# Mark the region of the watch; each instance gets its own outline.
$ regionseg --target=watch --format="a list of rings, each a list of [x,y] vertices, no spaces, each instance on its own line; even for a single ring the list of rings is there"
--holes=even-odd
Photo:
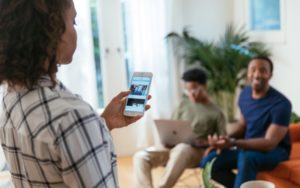
[[[229,142],[232,146],[236,146],[236,139],[235,138],[231,138],[230,137]]]

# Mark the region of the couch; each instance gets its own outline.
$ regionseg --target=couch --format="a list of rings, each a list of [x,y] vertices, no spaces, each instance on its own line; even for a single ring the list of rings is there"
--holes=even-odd
[[[294,124],[290,124],[289,128],[289,132],[291,137],[292,148],[290,158],[289,160],[281,163],[274,169],[272,171],[268,171],[260,172],[257,175],[257,179],[270,181],[274,183],[276,186],[276,188],[300,188],[300,123],[296,123]]]

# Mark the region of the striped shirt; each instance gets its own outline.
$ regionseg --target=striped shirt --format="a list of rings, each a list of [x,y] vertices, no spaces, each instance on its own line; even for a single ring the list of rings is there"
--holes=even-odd
[[[110,133],[105,124],[104,120],[85,102],[79,97],[68,91],[60,81],[53,89],[52,83],[48,77],[43,77],[39,82],[38,86],[31,90],[14,91],[6,86],[4,90],[0,120],[0,136],[1,142],[13,181],[15,187],[45,187],[62,188],[69,187],[74,188],[81,187],[87,188],[91,187],[112,188],[119,187],[118,183],[116,165],[116,158]]]

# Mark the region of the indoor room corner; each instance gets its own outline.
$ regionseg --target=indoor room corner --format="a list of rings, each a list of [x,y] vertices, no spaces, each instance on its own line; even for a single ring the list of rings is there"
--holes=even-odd
[[[103,105],[107,103],[118,92],[127,88],[133,71],[149,70],[154,72],[154,81],[150,93],[154,96],[150,102],[152,109],[147,113],[142,121],[126,128],[115,130],[112,133],[118,158],[120,183],[121,187],[132,187],[133,176],[132,161],[133,154],[140,149],[159,142],[157,134],[152,119],[157,118],[169,118],[180,96],[180,81],[178,77],[183,69],[179,62],[172,56],[170,47],[166,50],[162,49],[165,41],[164,36],[171,31],[181,32],[184,27],[188,28],[191,34],[197,38],[215,41],[223,34],[228,23],[233,23],[238,27],[246,25],[246,3],[239,0],[179,0],[175,1],[169,0],[163,1],[139,2],[131,0],[111,0],[109,1],[96,1],[98,13],[101,66],[97,79],[102,78]],[[285,24],[283,29],[285,33],[284,42],[268,42],[267,45],[272,51],[275,67],[272,85],[289,97],[293,104],[293,110],[300,114],[300,90],[296,89],[294,83],[300,82],[297,72],[300,68],[297,62],[298,56],[297,47],[300,41],[298,35],[300,28],[298,20],[300,3],[295,1],[285,1]],[[154,181],[158,180],[164,168],[160,168],[153,171]],[[86,92],[86,87],[81,91],[77,89],[78,83],[72,88],[83,96],[89,93],[95,93],[95,91]],[[84,99],[95,104],[93,97],[88,96]],[[79,39],[86,41],[86,34],[80,35],[79,29]],[[92,76],[93,74],[82,73],[83,77]],[[87,62],[86,58],[81,61],[75,58],[75,62]],[[87,83],[94,83],[86,80],[83,85]],[[157,106],[163,104],[164,109]],[[84,23],[82,20],[78,27]],[[160,53],[155,48],[160,49]],[[85,7],[80,5],[77,7]]]
[[[268,4],[276,1],[279,5],[280,29],[258,31],[252,28],[251,5],[256,0],[87,0],[73,0],[77,11],[76,28],[78,37],[76,50],[71,65],[58,66],[57,78],[63,82],[70,91],[77,94],[101,115],[111,100],[122,91],[129,91],[133,72],[152,72],[153,76],[149,93],[153,97],[146,103],[152,106],[150,110],[146,111],[140,120],[128,126],[110,131],[115,153],[117,157],[117,169],[120,188],[133,188],[135,176],[133,162],[135,153],[143,151],[152,146],[161,147],[161,140],[154,120],[161,119],[165,120],[171,118],[175,110],[181,103],[182,99],[195,91],[195,89],[186,90],[182,76],[187,69],[200,68],[208,72],[208,95],[225,116],[227,133],[233,131],[240,115],[238,103],[240,93],[247,84],[247,65],[252,53],[257,52],[271,57],[275,67],[269,84],[286,96],[291,102],[293,115],[288,130],[291,137],[291,157],[281,166],[270,173],[261,173],[257,176],[264,180],[274,182],[278,188],[293,188],[300,187],[300,136],[300,98],[300,89],[296,86],[300,81],[299,71],[300,67],[299,59],[300,29],[300,1],[292,0],[263,0]],[[195,168],[186,168],[173,188],[204,188],[203,171],[199,162]],[[1,148],[0,156],[0,188],[11,188],[10,175],[7,168],[4,154]],[[154,188],[158,186],[160,179],[165,174],[165,164],[151,170]],[[212,180],[213,188],[225,187]],[[229,67],[234,67],[232,72],[228,71]],[[4,94],[0,87],[0,95]],[[211,178],[209,168],[209,183]],[[199,48],[191,48],[198,45]]]

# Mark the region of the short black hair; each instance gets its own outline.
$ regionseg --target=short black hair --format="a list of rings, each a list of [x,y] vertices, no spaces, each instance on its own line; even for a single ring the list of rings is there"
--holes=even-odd
[[[263,60],[267,62],[268,62],[268,63],[270,67],[271,73],[273,73],[273,70],[274,68],[272,60],[268,57],[266,56],[255,56],[251,58],[249,62],[249,65],[251,61],[254,60]]]
[[[207,82],[207,78],[206,74],[204,70],[198,68],[195,68],[193,69],[188,70],[183,74],[182,79],[186,82],[191,82],[189,81],[199,82],[197,83],[201,84],[205,85]]]

